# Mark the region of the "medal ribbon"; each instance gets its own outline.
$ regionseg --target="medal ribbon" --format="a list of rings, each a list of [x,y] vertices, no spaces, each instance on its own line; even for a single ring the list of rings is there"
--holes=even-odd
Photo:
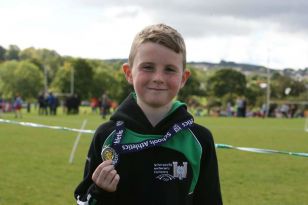
[[[189,119],[179,123],[176,123],[171,127],[168,130],[161,138],[150,139],[142,141],[137,143],[133,143],[121,144],[121,143],[123,139],[125,130],[124,123],[123,121],[117,121],[116,124],[116,130],[115,135],[112,142],[112,147],[117,150],[118,153],[125,153],[136,152],[153,147],[158,146],[166,142],[170,139],[177,133],[182,130],[187,129],[192,126],[194,122],[192,117]]]

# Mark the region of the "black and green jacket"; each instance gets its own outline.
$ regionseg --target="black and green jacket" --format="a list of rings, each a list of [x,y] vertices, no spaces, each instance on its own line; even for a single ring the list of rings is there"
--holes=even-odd
[[[122,143],[134,143],[143,141],[147,139],[153,139],[158,138],[165,134],[169,128],[175,124],[193,117],[186,111],[186,106],[178,101],[175,102],[171,110],[165,118],[154,127],[150,123],[143,112],[137,104],[133,96],[131,94],[119,107],[115,113],[111,116],[110,121],[102,125],[97,129],[90,147],[85,167],[84,176],[82,181],[75,190],[75,196],[77,204],[102,205],[120,205],[124,204],[147,205],[216,205],[222,204],[219,180],[218,167],[213,138],[209,130],[195,123],[191,128],[179,132],[172,138],[162,145],[132,153],[120,154],[118,163],[115,168],[120,176],[120,180],[116,192],[106,192],[95,185],[91,179],[92,174],[98,165],[102,162],[101,153],[103,146],[111,144],[115,131],[115,125],[116,121],[124,121],[126,130]]]

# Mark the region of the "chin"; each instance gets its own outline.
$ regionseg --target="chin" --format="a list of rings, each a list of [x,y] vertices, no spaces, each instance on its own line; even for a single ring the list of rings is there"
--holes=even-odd
[[[172,99],[167,96],[150,95],[146,95],[148,96],[144,96],[142,100],[145,103],[149,106],[153,107],[154,108],[162,107],[165,106],[170,103],[171,100],[172,102]]]
[[[159,108],[164,106],[164,104],[160,104],[156,103],[156,104],[151,103],[150,106],[153,108]]]
[[[164,106],[168,104],[168,103],[165,102],[152,100],[153,101],[149,101],[147,104],[152,107],[155,108],[163,107]]]

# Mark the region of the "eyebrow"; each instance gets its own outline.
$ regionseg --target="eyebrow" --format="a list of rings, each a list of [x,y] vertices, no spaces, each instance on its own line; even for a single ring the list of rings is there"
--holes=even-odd
[[[155,65],[155,63],[151,62],[142,62],[138,65],[147,65],[145,64],[151,65]],[[173,64],[168,64],[164,66],[167,67],[171,67],[178,68],[178,66],[177,66]],[[181,68],[179,68],[179,69],[180,69]]]
[[[151,64],[154,65],[156,63],[149,61],[143,61],[145,62],[141,62],[139,65],[147,64]]]

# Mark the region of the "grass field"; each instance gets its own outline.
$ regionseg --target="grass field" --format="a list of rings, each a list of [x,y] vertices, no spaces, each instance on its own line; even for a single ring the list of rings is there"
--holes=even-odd
[[[73,163],[68,163],[73,144],[78,133],[74,132],[41,128],[24,127],[24,126],[0,123],[0,205],[14,204],[19,205],[61,205],[74,204],[73,191],[82,178],[84,162],[92,135],[88,134],[82,134]],[[303,205],[308,204],[308,158],[285,155],[252,153],[235,150],[217,149],[223,199],[225,205]],[[308,153],[308,133],[304,132],[304,119],[259,119],[213,118],[208,117],[204,118],[195,118],[197,122],[209,128],[214,135],[215,143],[246,147],[251,147]],[[29,114],[24,113],[23,118],[17,121],[32,122],[49,125],[55,125],[76,128],[80,128],[84,118],[89,121],[84,129],[94,129],[104,121],[97,115],[83,113],[77,116],[68,116],[60,114],[56,116],[39,116],[35,113]],[[1,118],[15,121],[13,114],[5,114]]]

